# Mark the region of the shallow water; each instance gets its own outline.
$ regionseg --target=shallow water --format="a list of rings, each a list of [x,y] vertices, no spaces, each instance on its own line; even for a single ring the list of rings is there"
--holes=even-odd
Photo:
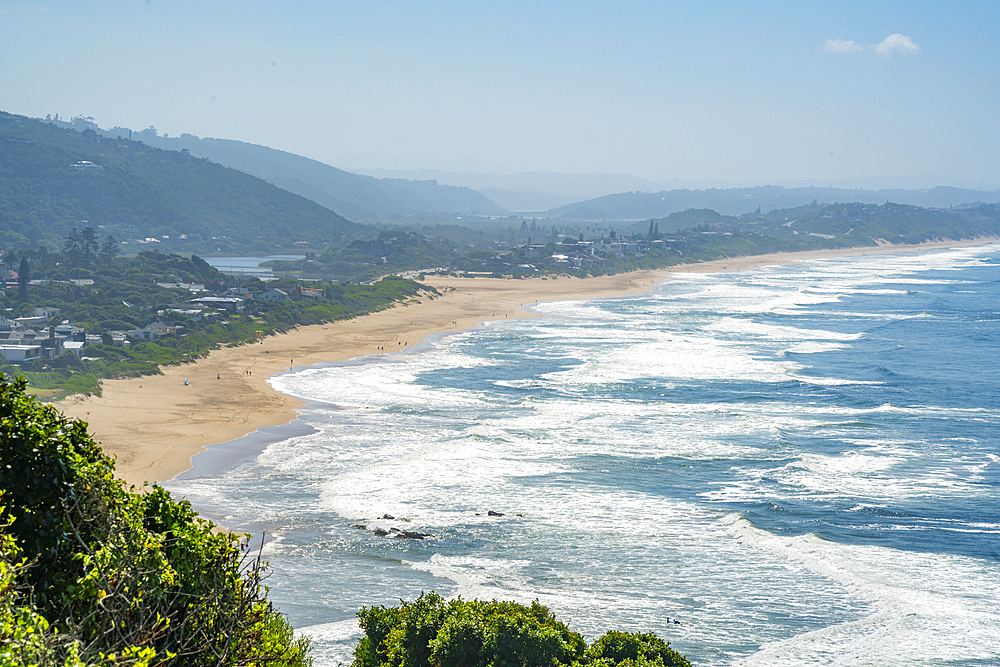
[[[812,261],[735,273],[684,275],[638,297],[543,304],[544,319],[507,321],[441,340],[429,351],[306,370],[273,379],[277,389],[310,400],[312,407],[302,418],[313,431],[272,442],[216,475],[207,461],[169,486],[229,526],[274,536],[265,549],[273,567],[271,594],[294,624],[314,636],[319,664],[347,663],[358,634],[353,614],[363,605],[392,604],[431,589],[447,595],[541,601],[590,638],[610,628],[657,632],[698,665],[983,665],[1000,663],[1000,445],[997,435],[1000,418],[1000,246]],[[416,541],[376,537],[353,525],[425,531],[434,538]]]

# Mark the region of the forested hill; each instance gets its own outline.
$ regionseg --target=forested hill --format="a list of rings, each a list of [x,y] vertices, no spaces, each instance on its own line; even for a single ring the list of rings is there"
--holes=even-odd
[[[712,189],[700,190],[673,190],[657,192],[629,192],[609,195],[572,204],[548,211],[547,216],[578,220],[637,220],[666,217],[672,213],[694,209],[711,209],[727,215],[739,215],[751,213],[758,209],[764,213],[778,209],[794,208],[812,203],[829,204],[840,202],[855,202],[865,204],[882,204],[888,202],[925,207],[946,208],[966,203],[1000,203],[1000,191],[980,191],[946,187],[939,187],[928,190],[866,190],[817,187],[799,188],[786,188],[778,186],[761,186],[750,188]]]
[[[856,203],[842,204],[818,204],[775,210],[760,216],[726,216],[709,209],[693,209],[672,214],[664,218],[636,223],[623,229],[627,233],[641,233],[653,230],[666,235],[693,230],[708,230],[737,232],[795,242],[798,249],[880,245],[885,243],[916,244],[932,241],[995,237],[1000,236],[1000,204],[984,204],[961,215],[945,210],[890,203],[879,205]]]
[[[399,216],[424,215],[466,215],[493,216],[507,214],[506,210],[481,193],[469,188],[442,185],[433,180],[382,179],[351,173],[309,158],[264,146],[234,140],[211,138],[182,134],[178,137],[161,136],[151,127],[131,135],[149,145],[170,150],[186,150],[195,157],[202,157],[252,175],[307,198],[354,220],[370,220]],[[130,129],[117,127],[105,131],[88,119],[74,118],[72,123],[58,122],[59,126],[93,130],[108,137],[128,137]]]
[[[195,251],[268,252],[290,248],[302,240],[312,247],[341,242],[368,235],[366,227],[350,221],[316,203],[237,170],[180,152],[158,149],[134,140],[105,138],[90,130],[80,132],[21,116],[0,112],[0,247],[13,248],[42,244],[61,246],[71,228],[94,227],[121,240],[155,238],[170,248]]]

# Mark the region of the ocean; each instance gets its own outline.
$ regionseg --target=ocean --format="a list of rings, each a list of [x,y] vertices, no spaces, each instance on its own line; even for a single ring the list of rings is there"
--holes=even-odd
[[[1000,244],[981,247],[804,261],[740,272],[679,275],[636,297],[540,303],[545,318],[486,323],[476,330],[437,337],[410,351],[305,369],[273,378],[274,388],[309,401],[299,421],[196,456],[194,470],[165,485],[229,528],[265,534],[271,596],[296,627],[312,636],[318,665],[347,664],[359,636],[354,613],[363,606],[392,605],[428,590],[462,598],[538,600],[590,640],[609,629],[656,632],[697,665],[1000,665]],[[372,533],[375,528],[429,532],[426,540],[397,539]]]

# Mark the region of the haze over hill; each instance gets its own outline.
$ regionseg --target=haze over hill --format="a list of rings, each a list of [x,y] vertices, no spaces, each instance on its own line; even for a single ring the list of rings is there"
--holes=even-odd
[[[848,191],[884,191],[890,197],[899,191],[926,190],[943,187],[973,191],[991,192],[997,188],[985,183],[971,183],[936,175],[893,177],[876,177],[804,181],[800,180],[747,183],[727,182],[717,179],[709,181],[674,179],[669,182],[658,182],[630,174],[578,174],[527,172],[509,174],[485,172],[453,172],[429,169],[410,170],[362,168],[353,171],[380,178],[434,179],[441,184],[466,187],[482,192],[504,208],[519,212],[543,212],[610,195],[633,192],[658,193],[665,191],[705,191],[700,199],[692,198],[693,206],[714,206],[713,192],[732,190],[746,191],[765,186],[773,186],[790,190],[817,188],[820,193],[836,190],[840,201],[848,201],[849,193],[839,194]],[[939,201],[932,198],[926,201]]]
[[[653,190],[662,189],[662,185],[630,174],[574,174],[529,172],[510,174],[483,172],[452,172],[428,169],[411,170],[375,169],[357,169],[359,173],[382,178],[434,179],[443,184],[472,188],[485,194],[500,205],[512,211],[543,211],[609,194],[635,190]]]
[[[610,221],[661,218],[675,212],[706,208],[731,216],[822,203],[856,202],[873,204],[889,202],[943,208],[978,202],[1000,202],[1000,190],[987,191],[941,186],[924,189],[851,189],[832,187],[785,187],[770,185],[747,188],[655,189],[658,184],[629,174],[563,174],[527,173],[507,175],[471,172],[456,173],[431,170],[368,170],[368,174],[355,174],[301,156],[263,146],[227,139],[199,138],[186,133],[178,137],[161,136],[152,128],[136,133],[126,128],[101,129],[93,120],[77,117],[70,122],[54,121],[62,127],[94,131],[109,137],[128,135],[164,149],[185,151],[258,177],[354,220],[371,220],[501,216],[524,211],[533,216],[574,220]],[[608,193],[598,197],[587,196],[596,192]]]
[[[56,122],[62,126],[93,130],[107,137],[130,136],[147,144],[168,150],[185,151],[196,157],[205,158],[252,175],[307,198],[354,220],[369,220],[383,217],[421,215],[500,215],[506,211],[487,197],[469,188],[439,185],[432,180],[380,179],[348,172],[302,156],[264,146],[228,139],[202,138],[185,133],[177,137],[162,136],[152,127],[138,132],[122,127],[102,129],[93,120],[78,117],[69,122]]]

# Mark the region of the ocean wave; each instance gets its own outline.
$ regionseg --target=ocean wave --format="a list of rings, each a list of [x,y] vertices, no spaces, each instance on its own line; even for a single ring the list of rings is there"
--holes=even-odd
[[[1000,613],[993,601],[1000,597],[1000,582],[995,563],[954,555],[910,552],[875,546],[838,544],[810,534],[793,537],[777,536],[753,527],[746,519],[733,513],[722,520],[735,540],[746,546],[782,556],[840,584],[849,592],[874,604],[875,612],[861,619],[816,630],[765,645],[754,655],[740,662],[749,665],[791,665],[830,664],[830,660],[852,662],[852,656],[866,664],[923,665],[994,659],[1000,652]]]

